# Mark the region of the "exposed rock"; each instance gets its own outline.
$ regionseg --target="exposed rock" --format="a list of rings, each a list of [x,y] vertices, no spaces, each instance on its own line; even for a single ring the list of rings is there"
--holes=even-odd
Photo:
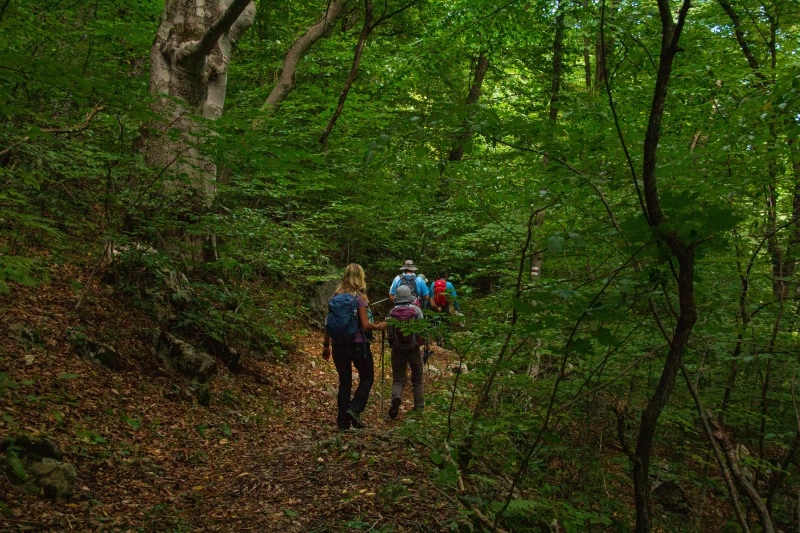
[[[191,380],[201,384],[207,384],[217,372],[217,365],[214,357],[166,332],[160,332],[156,330],[154,341],[154,351],[165,363],[169,369],[174,371]]]
[[[674,481],[664,481],[656,486],[652,491],[653,498],[666,510],[675,513],[686,514],[690,511],[687,497],[683,487]]]
[[[71,494],[77,479],[77,475],[75,469],[71,464],[57,461],[49,458],[45,458],[40,462],[34,462],[29,465],[27,470],[32,484],[42,489],[45,496],[52,499],[57,499]]]
[[[470,372],[466,363],[462,363],[459,365],[453,365],[450,369],[450,371],[454,374],[466,374]]]
[[[430,375],[437,376],[441,375],[441,371],[435,366],[430,364],[425,367],[427,371]]]
[[[32,343],[40,343],[41,341],[40,337],[37,332],[26,324],[22,323],[16,323],[8,325],[10,337],[15,339],[19,343],[23,342]]]
[[[194,391],[194,395],[197,400],[198,404],[202,406],[206,406],[210,405],[211,398],[211,394],[210,389],[207,385],[203,385],[197,387]]]
[[[188,279],[182,272],[168,269],[163,269],[162,272],[163,278],[166,285],[173,293],[172,300],[179,299],[189,303],[195,296],[194,292]]]
[[[69,334],[69,339],[75,349],[79,354],[93,362],[100,365],[113,370],[117,370],[121,368],[121,359],[117,351],[109,345],[95,340],[76,330],[71,330]]]
[[[0,444],[0,451],[7,452],[9,448],[13,446],[24,458],[32,460],[40,460],[44,458],[59,460],[63,460],[63,452],[58,444],[46,438],[27,435],[19,435],[6,437]]]
[[[339,284],[341,279],[341,272],[331,265],[327,271],[327,280],[319,282],[315,287],[308,301],[309,315],[311,325],[318,328],[323,328],[328,309],[328,303]]]
[[[203,345],[209,350],[210,354],[218,358],[231,370],[235,372],[239,371],[241,368],[241,357],[237,350],[226,343],[210,335],[206,335]]]
[[[6,471],[12,484],[23,485],[34,492],[42,492],[49,498],[56,499],[70,494],[74,488],[77,477],[75,469],[72,465],[61,461],[63,453],[60,447],[52,441],[46,438],[28,435],[9,436],[0,443],[0,448],[6,455]]]

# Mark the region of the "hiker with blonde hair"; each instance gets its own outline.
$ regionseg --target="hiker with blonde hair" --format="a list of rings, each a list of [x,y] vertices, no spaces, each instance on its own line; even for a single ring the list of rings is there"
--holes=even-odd
[[[333,360],[339,377],[339,388],[337,398],[337,425],[340,431],[348,430],[351,426],[358,429],[365,427],[360,416],[365,408],[374,379],[374,365],[367,332],[386,329],[386,322],[371,323],[367,312],[368,306],[367,290],[364,271],[360,265],[351,262],[346,268],[341,282],[329,302],[329,310],[326,320],[325,338],[323,345],[322,357],[327,360],[331,357],[331,343]],[[352,396],[352,369],[354,365],[359,375],[359,384]]]

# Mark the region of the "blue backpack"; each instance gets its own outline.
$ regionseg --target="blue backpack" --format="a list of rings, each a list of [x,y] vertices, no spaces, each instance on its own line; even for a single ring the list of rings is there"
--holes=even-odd
[[[334,295],[329,301],[329,309],[325,323],[327,332],[334,343],[348,342],[353,341],[359,328],[358,309],[358,298],[347,293]]]

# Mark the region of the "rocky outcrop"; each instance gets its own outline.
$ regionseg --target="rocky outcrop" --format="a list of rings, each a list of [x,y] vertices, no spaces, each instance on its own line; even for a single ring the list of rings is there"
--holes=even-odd
[[[232,371],[236,372],[241,369],[241,356],[237,351],[237,350],[226,343],[210,335],[207,335],[203,343],[205,347],[209,350],[210,354],[218,358]]]
[[[217,363],[214,357],[169,333],[155,330],[154,335],[154,351],[157,356],[162,359],[169,369],[196,383],[203,385],[208,383],[217,372]]]
[[[341,274],[337,269],[330,267],[327,273],[328,280],[319,282],[314,288],[308,300],[309,316],[311,325],[318,328],[323,328],[328,309],[328,303],[341,280]]]
[[[118,352],[114,348],[107,344],[95,340],[76,330],[71,330],[69,334],[69,339],[75,350],[83,357],[94,363],[112,370],[119,370],[122,365],[121,359]]]
[[[652,491],[653,498],[667,511],[682,514],[688,514],[689,510],[689,503],[685,491],[681,485],[674,481],[664,481],[657,485]]]
[[[465,363],[462,363],[454,365],[450,368],[450,371],[454,374],[465,374],[469,373],[469,369],[467,364]]]
[[[39,462],[34,462],[29,465],[28,470],[31,484],[41,489],[44,495],[51,499],[57,499],[65,497],[71,494],[76,483],[77,475],[75,468],[71,464],[57,461],[53,459],[46,458]]]
[[[27,435],[17,435],[6,438],[0,445],[0,449],[5,453],[6,472],[10,481],[17,485],[24,485],[35,492],[39,492],[50,499],[57,499],[65,497],[71,494],[77,481],[77,474],[73,465],[62,461],[63,457],[63,452],[57,444],[50,440],[42,437]]]
[[[59,460],[63,460],[63,452],[59,445],[49,439],[41,437],[23,434],[6,437],[0,444],[0,451],[6,453],[9,448],[13,447],[17,450],[19,454],[34,460],[40,460],[44,458],[49,458]]]

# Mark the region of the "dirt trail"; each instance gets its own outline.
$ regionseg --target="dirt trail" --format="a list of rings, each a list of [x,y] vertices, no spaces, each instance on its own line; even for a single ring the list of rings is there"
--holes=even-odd
[[[140,331],[153,326],[135,310],[118,308],[119,303],[101,294],[77,314],[66,311],[74,307],[74,294],[66,282],[51,281],[45,288],[16,290],[0,306],[0,437],[21,432],[45,435],[60,445],[79,474],[73,497],[55,503],[25,492],[0,475],[0,531],[144,531],[149,532],[236,531],[446,531],[459,515],[458,504],[432,481],[429,451],[414,438],[415,423],[402,412],[411,406],[410,383],[399,421],[389,421],[379,403],[380,375],[379,344],[375,344],[376,382],[364,420],[369,428],[339,433],[335,427],[337,376],[332,364],[320,359],[321,336],[312,332],[298,339],[298,349],[282,364],[247,359],[244,372],[234,375],[222,368],[211,384],[211,406],[199,407],[188,393],[186,384],[155,362]],[[113,372],[78,358],[67,341],[68,328],[78,326],[117,347],[125,362],[122,370]],[[426,373],[427,391],[439,390],[444,385]],[[390,387],[389,356],[386,352],[386,399]],[[437,351],[438,366],[444,366],[448,353]]]
[[[373,348],[376,370],[376,379],[370,403],[362,417],[368,429],[337,432],[334,426],[337,378],[333,365],[314,355],[309,356],[287,369],[286,382],[292,381],[296,393],[285,412],[284,439],[253,472],[240,473],[228,491],[241,497],[254,496],[263,510],[280,524],[276,530],[323,531],[371,530],[378,531],[436,531],[450,529],[446,524],[456,513],[454,501],[430,480],[429,451],[415,440],[409,427],[415,420],[406,418],[404,410],[412,408],[411,390],[405,391],[403,408],[397,421],[389,420],[380,405],[380,350],[377,342]],[[319,353],[322,338],[316,334],[305,338],[303,354]],[[384,405],[388,406],[391,379],[388,349],[385,355],[385,384]],[[440,387],[429,372],[425,379],[429,390]]]

